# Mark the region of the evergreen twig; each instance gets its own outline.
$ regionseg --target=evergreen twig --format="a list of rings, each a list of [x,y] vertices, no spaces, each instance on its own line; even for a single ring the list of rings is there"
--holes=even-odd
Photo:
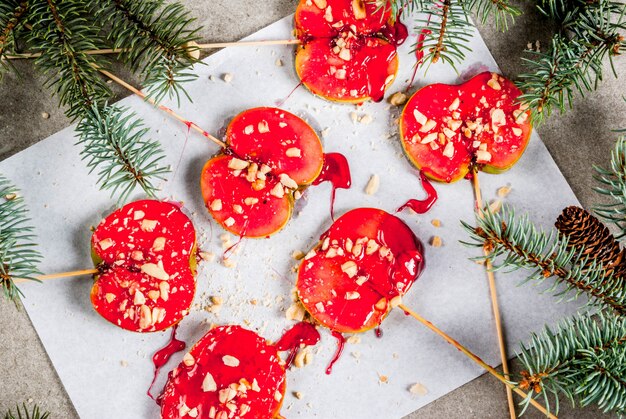
[[[4,419],[47,419],[51,416],[49,412],[44,412],[42,413],[39,406],[35,405],[29,410],[24,402],[21,406],[17,405],[14,413],[12,409],[5,413]]]
[[[150,196],[155,196],[156,186],[153,182],[154,179],[162,179],[165,174],[169,172],[169,168],[158,165],[165,157],[157,141],[144,138],[150,129],[144,127],[141,121],[136,118],[136,114],[123,107],[110,106],[106,104],[102,109],[92,106],[82,121],[78,124],[77,129],[79,136],[78,144],[82,144],[84,148],[81,154],[91,172],[98,170],[98,182],[103,190],[111,190],[111,196],[118,194],[118,203],[126,201],[135,188],[139,186]]]
[[[549,233],[536,229],[526,216],[516,217],[513,210],[505,207],[496,215],[488,209],[482,211],[483,217],[478,219],[477,227],[462,223],[470,235],[472,241],[464,244],[485,248],[487,256],[477,259],[493,261],[493,270],[502,270],[513,271],[521,268],[533,270],[524,282],[532,281],[539,283],[553,276],[555,281],[548,291],[555,292],[558,297],[565,298],[571,290],[575,293],[572,299],[584,294],[589,298],[589,304],[610,310],[620,316],[626,316],[626,279],[612,275],[607,275],[601,264],[587,257],[575,249],[569,249],[566,240],[561,240],[555,232]],[[564,289],[556,292],[558,285],[564,285]]]
[[[9,67],[9,60],[4,59],[9,52],[14,52],[16,46],[15,43],[16,37],[15,35],[23,25],[26,19],[29,5],[27,0],[5,0],[0,3],[0,78],[5,70]]]
[[[595,179],[602,185],[593,189],[601,194],[608,196],[616,202],[609,204],[601,204],[595,208],[595,212],[606,221],[614,224],[619,228],[620,232],[616,238],[621,238],[626,237],[626,137],[622,136],[618,140],[611,154],[610,168],[606,169],[598,166],[594,167],[597,173]]]
[[[15,278],[37,281],[36,276],[40,273],[36,267],[42,258],[37,250],[34,240],[33,228],[28,224],[27,211],[23,198],[19,196],[19,192],[7,179],[0,175],[0,286],[3,290],[5,297],[13,301],[17,304],[22,294],[14,282]]]
[[[128,64],[133,71],[141,71],[145,78],[144,85],[149,96],[159,103],[165,96],[175,96],[180,102],[180,93],[183,93],[191,100],[181,84],[194,79],[195,75],[185,70],[188,66],[197,62],[193,57],[190,42],[197,41],[198,29],[190,27],[194,20],[180,3],[175,2],[167,4],[162,0],[145,0],[141,1],[121,0],[105,0],[96,3],[94,14],[97,19],[111,26],[107,38],[114,48],[124,49],[118,57]]]
[[[523,366],[522,379],[518,385],[523,390],[530,390],[528,397],[524,402],[526,407],[531,397],[543,397],[546,406],[550,406],[550,399],[554,400],[556,414],[559,409],[559,394],[565,395],[572,403],[582,406],[596,405],[605,412],[626,413],[626,318],[609,315],[599,314],[596,320],[584,314],[563,322],[554,332],[548,328],[538,335],[533,333],[528,346],[522,346],[519,358]]]

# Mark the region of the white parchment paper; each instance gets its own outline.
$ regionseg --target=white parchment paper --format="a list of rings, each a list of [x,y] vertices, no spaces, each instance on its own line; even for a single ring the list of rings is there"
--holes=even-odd
[[[412,319],[394,311],[383,324],[383,338],[377,339],[372,332],[361,336],[361,343],[349,344],[330,377],[323,372],[335,349],[335,340],[324,330],[311,366],[289,372],[288,394],[282,412],[286,417],[313,418],[388,418],[404,416],[484,373],[460,353]],[[151,354],[169,340],[169,332],[141,335],[123,331],[106,322],[92,309],[89,298],[91,279],[86,277],[23,285],[25,307],[81,418],[158,418],[158,407],[145,394],[152,377]],[[310,188],[295,217],[283,231],[267,240],[245,240],[234,257],[237,266],[229,269],[216,262],[201,265],[195,308],[182,323],[178,334],[191,345],[207,331],[211,323],[242,323],[275,341],[290,324],[284,316],[295,280],[293,250],[307,250],[330,224],[329,207],[330,184]],[[435,185],[441,197],[429,214],[419,215],[404,212],[399,215],[425,243],[435,234],[443,238],[443,248],[426,247],[427,268],[404,301],[494,366],[499,360],[484,268],[467,260],[478,251],[463,247],[458,241],[467,238],[458,220],[473,220],[473,194],[468,180],[449,185]],[[34,220],[44,260],[40,268],[47,273],[90,268],[89,229],[113,208],[114,200],[95,186],[96,176],[88,174],[75,142],[72,126],[1,163],[0,170],[22,189]],[[312,96],[305,88],[298,88],[282,107],[307,119],[323,136],[326,152],[339,151],[347,156],[352,170],[353,188],[337,191],[336,214],[358,206],[374,206],[392,212],[410,198],[424,196],[415,171],[403,155],[396,132],[397,109],[390,111],[388,103],[369,103],[359,107],[333,104]],[[230,118],[249,107],[272,106],[281,101],[299,84],[293,68],[294,47],[235,47],[223,50],[196,67],[198,79],[187,87],[194,103],[183,103],[178,111],[211,133],[218,133]],[[221,255],[221,228],[211,221],[203,205],[199,187],[200,168],[218,148],[180,123],[133,96],[120,102],[136,111],[151,129],[151,136],[161,141],[174,172],[160,195],[183,201],[193,217],[203,249]],[[525,155],[513,169],[499,176],[480,174],[485,200],[494,198],[498,187],[510,184],[512,191],[505,201],[523,211],[530,211],[535,222],[549,228],[563,207],[578,202],[540,139],[534,134]],[[523,274],[498,275],[497,280],[510,354],[514,353],[517,343],[542,327],[574,312],[581,303],[557,303],[532,285],[516,287]],[[486,69],[498,69],[477,31],[472,38],[472,52],[459,69],[464,78]],[[406,88],[415,60],[410,51],[414,36],[400,50],[400,74],[391,92]],[[414,88],[434,82],[458,83],[460,77],[448,67],[434,65],[425,79],[421,73]],[[284,39],[291,36],[292,18],[288,17],[254,34],[250,39]],[[226,301],[218,315],[203,310],[210,295],[221,295]],[[364,188],[372,174],[381,176],[380,190],[373,196],[365,195]],[[428,391],[426,395],[411,394],[407,389],[419,381]],[[369,125],[353,121],[368,114],[374,119]],[[181,361],[180,353],[165,367],[165,372]],[[430,225],[434,217],[442,221],[440,229]],[[230,72],[233,81],[225,83],[221,76]],[[302,400],[292,397],[291,391],[302,392]],[[388,383],[380,383],[379,374],[388,377]],[[156,387],[164,384],[164,372]]]

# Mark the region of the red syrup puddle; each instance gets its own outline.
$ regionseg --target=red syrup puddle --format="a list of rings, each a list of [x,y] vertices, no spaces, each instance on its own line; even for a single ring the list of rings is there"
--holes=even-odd
[[[400,11],[397,16],[393,24],[388,23],[382,27],[380,32],[389,42],[397,47],[401,45],[405,42],[408,37],[408,28],[401,21],[402,10]]]
[[[331,217],[334,222],[334,208],[336,189],[349,189],[351,186],[351,177],[349,165],[345,156],[339,153],[324,153],[324,166],[319,176],[313,183],[313,185],[318,185],[324,182],[330,182],[332,186],[331,201],[330,209]]]
[[[294,94],[297,89],[303,85],[303,83],[301,80],[286,97],[282,99],[276,100],[275,103],[277,107],[282,107],[287,100]]]
[[[317,344],[320,339],[320,335],[316,328],[311,323],[305,322],[300,322],[285,332],[279,341],[274,345],[278,351],[289,351],[289,355],[286,362],[286,366],[287,370],[292,364],[301,345],[312,346]]]
[[[178,324],[172,327],[171,341],[166,346],[156,352],[153,357],[153,362],[155,367],[153,379],[147,392],[148,396],[159,404],[160,396],[156,398],[151,394],[152,389],[157,378],[161,368],[166,364],[173,355],[185,349],[186,347],[186,342],[176,339],[176,333],[178,328]]]
[[[326,370],[326,375],[330,375],[335,364],[339,359],[343,351],[345,344],[346,340],[342,334],[336,331],[332,331],[332,335],[337,341],[337,349]]]
[[[405,209],[409,208],[419,214],[423,214],[429,211],[432,206],[434,205],[438,198],[437,192],[425,175],[422,173],[420,173],[421,183],[422,181],[422,186],[427,194],[427,197],[423,200],[418,200],[412,199],[407,202],[396,211],[400,212]]]
[[[380,339],[383,336],[383,332],[380,326],[379,326],[375,328],[375,336]]]

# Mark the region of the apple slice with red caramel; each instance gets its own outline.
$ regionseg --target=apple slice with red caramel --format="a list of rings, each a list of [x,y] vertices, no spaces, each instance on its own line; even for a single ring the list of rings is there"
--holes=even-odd
[[[300,189],[312,183],[319,175],[323,167],[324,157],[321,142],[314,130],[300,118],[281,109],[264,107],[251,109],[236,116],[226,130],[227,151],[209,160],[204,167],[201,178],[201,189],[206,206],[213,218],[227,230],[242,237],[266,237],[280,230],[288,221],[291,215],[294,200],[301,195]]]
[[[159,399],[161,404],[161,415],[163,419],[204,418],[220,419],[237,418],[266,419],[279,417],[279,412],[286,392],[286,376],[284,368],[275,347],[267,343],[265,339],[253,332],[238,326],[224,326],[214,328],[198,341],[170,375],[162,395]]]
[[[495,73],[484,72],[459,85],[433,84],[418,90],[407,103],[402,114],[400,122],[400,133],[403,147],[411,162],[427,176],[436,181],[454,182],[466,176],[474,166],[488,173],[499,173],[507,170],[514,165],[523,153],[529,141],[532,129],[528,111],[516,101],[522,93],[511,81]]]
[[[362,332],[378,326],[394,304],[408,291],[423,269],[424,264],[422,244],[404,222],[397,217],[382,210],[370,208],[359,208],[348,212],[334,222],[328,231],[321,236],[319,244],[304,257],[298,270],[297,289],[299,298],[305,308],[317,321],[334,331],[342,333]]]
[[[142,200],[128,204],[112,213],[101,222],[93,233],[91,242],[93,259],[100,272],[96,277],[91,292],[92,304],[96,311],[108,321],[124,329],[139,332],[151,332],[163,330],[177,324],[189,311],[195,293],[196,253],[196,236],[193,224],[176,204],[154,200]]]
[[[391,17],[390,5],[380,8],[375,3],[364,0],[301,0],[295,14],[296,33],[302,41],[298,49],[295,64],[297,72],[302,82],[312,93],[333,101],[352,103],[362,103],[370,99],[377,101],[382,100],[385,90],[394,81],[398,67],[398,61],[396,48],[391,39],[385,39],[385,30]]]

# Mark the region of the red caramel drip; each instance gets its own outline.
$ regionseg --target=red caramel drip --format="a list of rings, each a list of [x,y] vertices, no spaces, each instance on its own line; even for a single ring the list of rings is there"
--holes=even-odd
[[[286,368],[290,368],[301,345],[312,346],[317,344],[320,339],[320,335],[316,328],[311,323],[305,322],[300,322],[285,332],[279,341],[275,345],[278,351],[288,351],[290,352],[286,362]]]
[[[185,349],[186,347],[186,342],[176,339],[176,333],[179,325],[175,325],[172,329],[171,339],[166,346],[159,350],[153,355],[154,373],[153,379],[147,392],[148,396],[159,403],[160,396],[156,398],[151,393],[152,389],[161,369],[169,360],[173,355]]]
[[[400,20],[401,16],[401,12],[400,12],[393,23],[389,22],[382,27],[380,31],[381,35],[386,38],[389,42],[397,47],[401,45],[405,42],[408,37],[408,28]]]
[[[396,211],[400,212],[407,208],[409,208],[419,214],[423,214],[429,211],[438,199],[438,195],[435,189],[430,182],[426,176],[422,173],[420,173],[421,182],[427,196],[424,200],[418,200],[412,199],[407,202]]]
[[[344,336],[340,333],[336,331],[332,331],[332,335],[337,341],[337,348],[335,353],[328,365],[326,372],[327,375],[330,375],[335,364],[339,359],[344,349],[346,340]]]
[[[375,336],[380,339],[381,337],[382,339],[383,333],[382,328],[380,326],[375,328]]]
[[[277,107],[282,107],[291,96],[295,93],[297,89],[303,85],[303,83],[301,80],[291,91],[285,98],[274,101]]]
[[[180,419],[194,417],[205,419],[211,417],[239,417],[256,419],[277,417],[285,392],[286,385],[285,372],[275,347],[267,343],[264,338],[239,326],[221,326],[211,330],[195,344],[183,361],[171,373],[162,396],[161,415],[162,419]]]
[[[336,189],[349,189],[351,186],[351,175],[348,162],[345,156],[339,153],[324,153],[324,165],[322,171],[318,177],[313,183],[313,185],[318,185],[324,182],[330,182],[332,186],[331,201],[331,206],[330,208],[331,216],[334,220],[334,208]]]

